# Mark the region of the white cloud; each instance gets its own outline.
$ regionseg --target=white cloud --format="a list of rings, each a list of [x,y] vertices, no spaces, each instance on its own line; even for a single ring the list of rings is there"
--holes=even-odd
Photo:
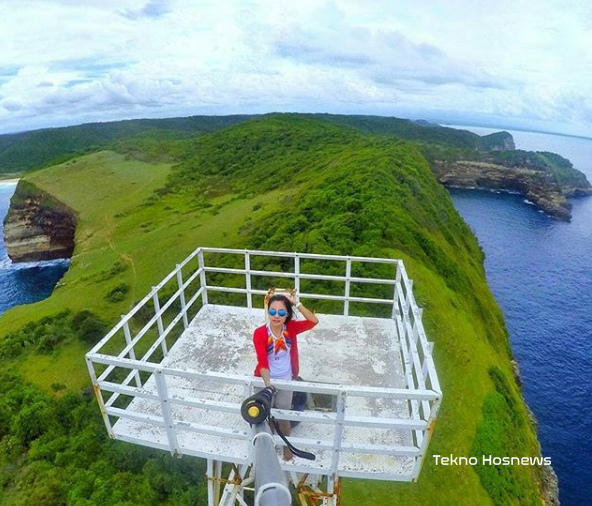
[[[282,110],[349,112],[433,117],[439,115],[491,118],[491,122],[547,122],[552,129],[592,135],[592,73],[590,9],[586,1],[570,2],[569,7],[551,0],[540,0],[535,10],[527,0],[503,0],[487,4],[465,0],[409,2],[386,0],[372,2],[307,0],[285,4],[269,0],[252,1],[118,0],[2,0],[0,14],[0,130],[5,132],[52,125],[121,118]]]

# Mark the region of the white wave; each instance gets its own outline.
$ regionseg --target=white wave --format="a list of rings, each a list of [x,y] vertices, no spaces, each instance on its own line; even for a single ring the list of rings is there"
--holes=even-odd
[[[0,259],[0,270],[24,270],[28,269],[42,267],[40,268],[59,266],[65,267],[70,265],[70,259],[58,259],[42,261],[30,262],[21,262],[15,263],[10,260],[10,258]]]

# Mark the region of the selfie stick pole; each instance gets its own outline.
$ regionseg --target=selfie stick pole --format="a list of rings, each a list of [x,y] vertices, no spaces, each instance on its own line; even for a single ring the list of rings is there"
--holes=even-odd
[[[255,434],[253,438],[254,452],[255,488],[255,506],[287,506],[291,505],[292,501],[291,495],[286,483],[284,475],[281,469],[272,434],[266,421],[253,426]]]

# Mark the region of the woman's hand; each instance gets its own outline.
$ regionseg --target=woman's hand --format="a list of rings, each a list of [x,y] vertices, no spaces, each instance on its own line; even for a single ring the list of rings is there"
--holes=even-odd
[[[290,302],[292,306],[295,306],[297,302],[296,301],[294,293],[286,296],[287,298]]]

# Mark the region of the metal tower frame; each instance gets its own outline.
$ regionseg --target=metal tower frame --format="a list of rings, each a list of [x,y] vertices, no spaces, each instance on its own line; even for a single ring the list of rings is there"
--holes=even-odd
[[[187,436],[225,438],[251,445],[253,434],[247,429],[235,430],[197,423],[179,418],[178,408],[237,414],[241,404],[232,401],[205,399],[171,393],[175,381],[213,382],[239,391],[244,399],[253,393],[253,387],[262,386],[261,380],[248,375],[226,374],[167,366],[167,358],[193,320],[209,309],[215,309],[208,298],[219,292],[244,295],[244,309],[256,311],[253,297],[263,297],[268,290],[254,287],[256,278],[285,279],[299,291],[303,280],[316,280],[344,283],[342,293],[300,293],[302,298],[337,301],[343,304],[342,316],[349,317],[353,304],[376,304],[390,307],[390,320],[398,335],[406,388],[385,388],[306,382],[276,382],[279,388],[333,396],[334,410],[329,413],[272,410],[275,418],[333,427],[329,440],[297,439],[294,444],[329,454],[326,464],[282,466],[301,504],[335,506],[339,500],[339,477],[348,477],[400,481],[417,481],[426,454],[441,401],[442,394],[432,356],[433,343],[428,341],[422,323],[422,309],[418,307],[402,260],[393,259],[199,247],[194,251],[145,296],[87,355],[86,359],[95,394],[110,437],[169,451],[176,455],[193,455],[207,459],[209,505],[246,504],[244,496],[250,492],[255,480],[253,450],[235,457],[194,448],[188,442]],[[360,399],[384,399],[406,403],[408,417],[360,416],[351,411],[347,400]],[[410,444],[373,444],[366,442],[344,442],[344,431],[349,430],[400,431],[409,434]],[[346,457],[365,453],[379,457],[407,459],[403,470],[360,469],[344,464]],[[359,264],[389,264],[397,270],[393,279],[354,276],[352,265]],[[301,269],[302,261],[340,262],[345,267],[343,275],[315,274]],[[354,295],[354,285],[380,284],[392,287],[392,298],[377,298]],[[279,272],[251,268],[255,257],[275,257],[292,267]],[[128,421],[158,432],[158,438],[133,437],[117,428]],[[243,286],[216,284],[215,276],[222,274],[243,278]],[[221,256],[243,258],[239,266],[218,266],[214,260]],[[221,479],[222,461],[232,465],[228,478]],[[141,401],[157,406],[157,412],[142,411]],[[284,444],[275,436],[268,436],[271,443]]]

